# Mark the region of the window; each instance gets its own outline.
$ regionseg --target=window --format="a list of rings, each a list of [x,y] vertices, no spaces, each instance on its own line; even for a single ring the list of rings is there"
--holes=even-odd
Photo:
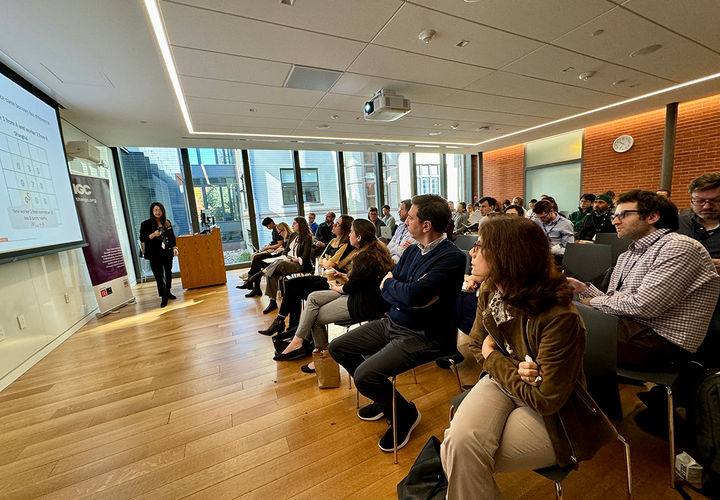
[[[308,203],[320,203],[321,199],[318,169],[310,168],[300,170],[303,190],[303,202]],[[297,203],[296,194],[295,176],[294,169],[280,169],[282,188],[283,204],[288,205]]]
[[[440,194],[440,154],[434,153],[418,153],[416,156],[417,194]]]
[[[534,198],[539,199],[542,194],[547,194],[555,199],[561,211],[571,211],[575,209],[581,192],[582,158],[583,132],[580,130],[527,143],[525,147],[524,159],[525,163],[525,198],[530,199]]]
[[[376,161],[377,153],[349,152],[344,153],[346,193],[348,208],[348,215],[355,217],[367,218],[367,213],[370,206],[377,206],[376,187]]]
[[[383,153],[383,186],[385,197],[385,203],[391,207],[391,211],[394,211],[399,205],[402,200],[411,198],[411,158],[409,153]]]
[[[283,201],[283,205],[297,204],[295,176],[294,169],[280,169],[281,185]]]

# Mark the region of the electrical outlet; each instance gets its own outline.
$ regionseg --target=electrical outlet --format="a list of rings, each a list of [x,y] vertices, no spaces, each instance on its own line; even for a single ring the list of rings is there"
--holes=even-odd
[[[19,326],[21,330],[26,328],[26,322],[25,318],[23,314],[22,314],[17,317],[17,318]]]
[[[70,298],[69,293],[65,293],[64,296],[66,304],[69,304],[70,302]]]
[[[0,341],[4,340],[6,337],[4,330],[1,324],[0,327]]]

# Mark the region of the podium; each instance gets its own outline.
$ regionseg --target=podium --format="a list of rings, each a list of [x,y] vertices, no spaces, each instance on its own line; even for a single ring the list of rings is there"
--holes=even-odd
[[[177,236],[176,240],[182,285],[184,289],[196,288],[214,285],[223,284],[227,282],[220,228],[214,228],[209,234],[187,235]]]

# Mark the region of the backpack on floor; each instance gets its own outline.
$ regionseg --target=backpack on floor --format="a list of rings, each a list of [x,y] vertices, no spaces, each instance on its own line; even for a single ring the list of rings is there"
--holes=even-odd
[[[703,468],[703,476],[702,489],[698,490],[704,494],[716,498],[720,498],[720,371],[713,370],[701,373],[697,378],[695,385],[694,402],[693,408],[689,408],[691,415],[689,421],[694,429],[695,439],[696,460]]]
[[[447,491],[448,483],[444,473],[440,456],[440,442],[437,437],[432,436],[422,450],[406,477],[397,485],[398,500],[445,500]]]

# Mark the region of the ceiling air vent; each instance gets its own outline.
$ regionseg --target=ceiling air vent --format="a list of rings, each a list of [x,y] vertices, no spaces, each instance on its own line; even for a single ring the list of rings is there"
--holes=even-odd
[[[285,82],[284,87],[289,88],[318,91],[327,92],[341,76],[343,72],[332,70],[294,65],[293,66]]]

